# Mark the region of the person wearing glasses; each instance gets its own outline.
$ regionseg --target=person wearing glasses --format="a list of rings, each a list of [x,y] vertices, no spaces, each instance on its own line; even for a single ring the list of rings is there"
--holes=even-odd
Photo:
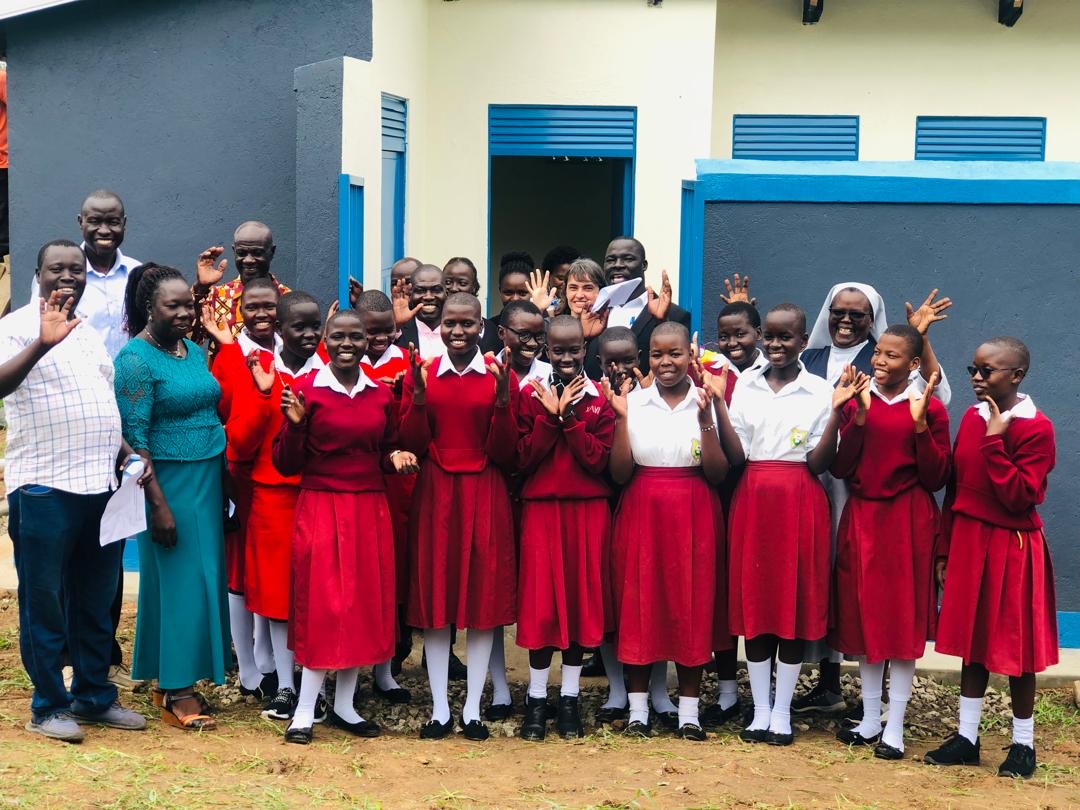
[[[498,334],[504,348],[498,359],[512,370],[518,381],[521,390],[526,390],[527,380],[536,379],[545,383],[552,371],[551,364],[540,359],[546,344],[545,322],[541,312],[531,301],[512,301],[502,309]]]

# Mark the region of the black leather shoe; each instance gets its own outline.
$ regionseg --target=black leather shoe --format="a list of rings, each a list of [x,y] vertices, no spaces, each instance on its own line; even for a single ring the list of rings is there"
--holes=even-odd
[[[238,687],[241,695],[254,697],[259,701],[264,703],[274,698],[278,691],[278,678],[276,672],[272,672],[264,675],[259,685],[253,689],[247,689],[238,683]]]
[[[836,734],[836,738],[843,743],[848,745],[871,746],[878,742],[880,735],[876,735],[872,738],[864,738],[855,728],[841,728]]]
[[[676,735],[682,739],[692,741],[704,741],[707,737],[706,733],[702,727],[696,724],[688,723],[678,728]]]
[[[954,733],[938,748],[923,755],[923,761],[929,764],[941,766],[962,765],[978,765],[980,761],[980,744],[978,740],[974,743],[958,733]]]
[[[512,703],[508,704],[496,704],[492,703],[484,712],[484,719],[490,722],[498,722],[508,720],[514,713],[514,707]]]
[[[483,741],[488,739],[490,735],[486,726],[479,720],[474,720],[466,723],[462,717],[461,722],[461,728],[466,739],[473,741]]]
[[[767,734],[766,741],[769,745],[778,746],[789,746],[793,744],[794,740],[794,733],[789,733],[783,734],[770,731]]]
[[[580,675],[583,677],[602,677],[606,676],[606,671],[602,657],[598,651],[592,654],[588,660],[584,662]]]
[[[645,723],[638,721],[630,721],[622,732],[625,736],[645,738],[650,738],[652,735],[652,729],[651,724]]]
[[[411,693],[408,689],[400,687],[387,690],[382,689],[377,684],[373,682],[372,686],[374,695],[391,704],[401,705],[410,703],[411,699]]]
[[[450,681],[467,681],[467,668],[452,650],[449,657],[448,676]]]
[[[1013,743],[1008,748],[1008,755],[998,770],[998,776],[1014,778],[1030,778],[1034,774],[1036,767],[1036,753],[1033,748],[1023,744]]]
[[[666,712],[658,712],[657,716],[661,724],[666,728],[670,730],[674,730],[678,728],[679,719],[677,711],[670,711]]]
[[[560,696],[557,709],[556,729],[562,739],[576,739],[584,736],[584,730],[579,711],[579,698],[575,696]]]
[[[628,719],[629,711],[629,707],[624,707],[620,708],[616,707],[602,707],[596,711],[595,717],[597,724],[609,724],[615,721]]]
[[[433,720],[431,720],[421,728],[419,735],[420,739],[432,740],[443,739],[449,736],[453,730],[453,721],[449,720],[443,723]]]
[[[354,723],[345,721],[331,709],[328,712],[328,721],[332,725],[347,732],[359,737],[370,738],[380,736],[381,730],[376,722],[361,719],[363,720]]]
[[[719,704],[714,704],[708,707],[700,715],[701,725],[705,728],[717,728],[739,717],[741,712],[741,708],[738,702],[737,702],[727,709],[722,709]]]
[[[758,743],[767,742],[769,734],[768,729],[755,729],[745,728],[740,732],[739,737],[743,742]]]
[[[531,741],[543,741],[546,736],[546,720],[548,701],[544,698],[527,697],[527,702],[524,721],[518,735],[523,739]]]
[[[879,742],[874,749],[874,757],[886,760],[901,760],[905,753],[901,750],[883,742]]]
[[[311,726],[306,727],[288,727],[284,733],[284,738],[286,743],[290,743],[306,745],[312,742],[313,736],[313,730]]]

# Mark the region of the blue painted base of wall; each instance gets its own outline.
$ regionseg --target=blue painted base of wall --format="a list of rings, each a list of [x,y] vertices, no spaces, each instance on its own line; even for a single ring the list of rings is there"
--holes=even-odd
[[[125,543],[122,561],[123,571],[138,572],[139,568],[138,543],[130,540]]]

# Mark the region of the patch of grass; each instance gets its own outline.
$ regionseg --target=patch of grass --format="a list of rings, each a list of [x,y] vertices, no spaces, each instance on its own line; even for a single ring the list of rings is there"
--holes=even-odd
[[[453,791],[444,787],[439,793],[432,794],[424,797],[423,801],[431,806],[439,808],[445,808],[449,810],[463,806],[464,803],[476,802],[476,799],[459,791]]]

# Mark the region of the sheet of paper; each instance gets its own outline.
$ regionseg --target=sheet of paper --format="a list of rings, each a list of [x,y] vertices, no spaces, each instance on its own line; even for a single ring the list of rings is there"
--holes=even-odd
[[[130,470],[134,465],[129,465],[129,470],[122,476],[121,485],[110,498],[101,519],[99,540],[101,546],[133,537],[147,528],[145,492],[137,483],[143,465],[139,464],[137,471]]]
[[[641,282],[641,279],[632,279],[604,287],[600,289],[598,296],[592,308],[592,312],[598,312],[608,306],[619,307],[627,303]]]

